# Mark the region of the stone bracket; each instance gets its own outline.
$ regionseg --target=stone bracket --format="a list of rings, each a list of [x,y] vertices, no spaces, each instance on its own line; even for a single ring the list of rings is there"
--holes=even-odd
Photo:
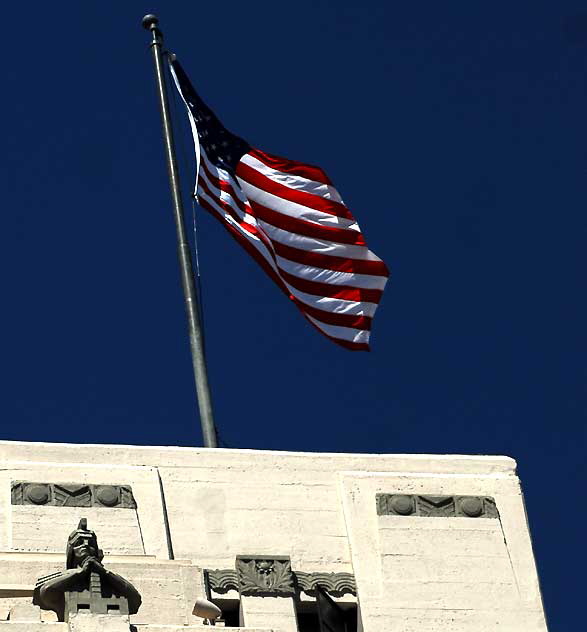
[[[61,506],[74,507],[104,507],[136,509],[137,505],[133,495],[131,486],[125,485],[107,485],[68,483],[41,483],[21,481],[14,481],[11,485],[11,501],[13,505]]]
[[[494,499],[490,497],[468,496],[431,496],[378,493],[376,497],[377,515],[436,517],[491,518],[500,518]]]

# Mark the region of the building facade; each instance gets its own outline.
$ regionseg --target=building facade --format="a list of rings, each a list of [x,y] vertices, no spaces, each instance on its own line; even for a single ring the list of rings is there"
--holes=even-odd
[[[186,632],[210,625],[282,632],[543,632],[547,630],[521,490],[513,459],[505,457],[463,456],[321,454],[246,450],[0,442],[0,632],[91,632]],[[133,598],[123,581],[140,593],[140,607],[133,615]],[[91,551],[92,531],[104,556],[96,561]],[[61,599],[61,609],[46,609],[52,599]],[[218,619],[209,608],[211,602],[223,612]],[[73,582],[72,576],[88,578],[85,585]]]

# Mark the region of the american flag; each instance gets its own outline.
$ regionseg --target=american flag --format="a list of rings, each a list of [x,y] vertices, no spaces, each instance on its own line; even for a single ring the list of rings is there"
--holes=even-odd
[[[221,222],[239,244],[247,251],[300,310],[307,320],[323,334],[343,347],[353,350],[368,350],[372,320],[389,275],[386,265],[368,247],[356,221],[323,170],[318,167],[276,156],[251,147],[246,141],[229,132],[197,94],[175,56],[170,56],[171,72],[176,86],[187,108],[195,143],[197,170],[196,196],[199,204]]]

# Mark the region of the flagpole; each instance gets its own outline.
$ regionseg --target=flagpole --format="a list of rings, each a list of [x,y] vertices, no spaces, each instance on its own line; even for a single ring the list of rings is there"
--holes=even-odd
[[[158,18],[150,13],[142,19],[143,27],[151,32],[152,38],[150,46],[152,50],[162,123],[162,127],[173,205],[173,212],[177,231],[179,264],[188,320],[189,337],[202,432],[205,447],[217,447],[217,438],[214,420],[204,352],[203,335],[200,319],[198,297],[194,283],[194,276],[189,243],[187,239],[177,163],[164,73],[162,52],[163,36],[157,26]]]

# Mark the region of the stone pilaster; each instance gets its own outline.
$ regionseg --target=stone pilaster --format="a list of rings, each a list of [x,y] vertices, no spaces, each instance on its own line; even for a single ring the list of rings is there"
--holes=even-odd
[[[287,597],[275,597],[245,596],[241,596],[240,611],[240,626],[250,628],[268,628],[277,632],[297,632],[298,628],[293,596]]]

